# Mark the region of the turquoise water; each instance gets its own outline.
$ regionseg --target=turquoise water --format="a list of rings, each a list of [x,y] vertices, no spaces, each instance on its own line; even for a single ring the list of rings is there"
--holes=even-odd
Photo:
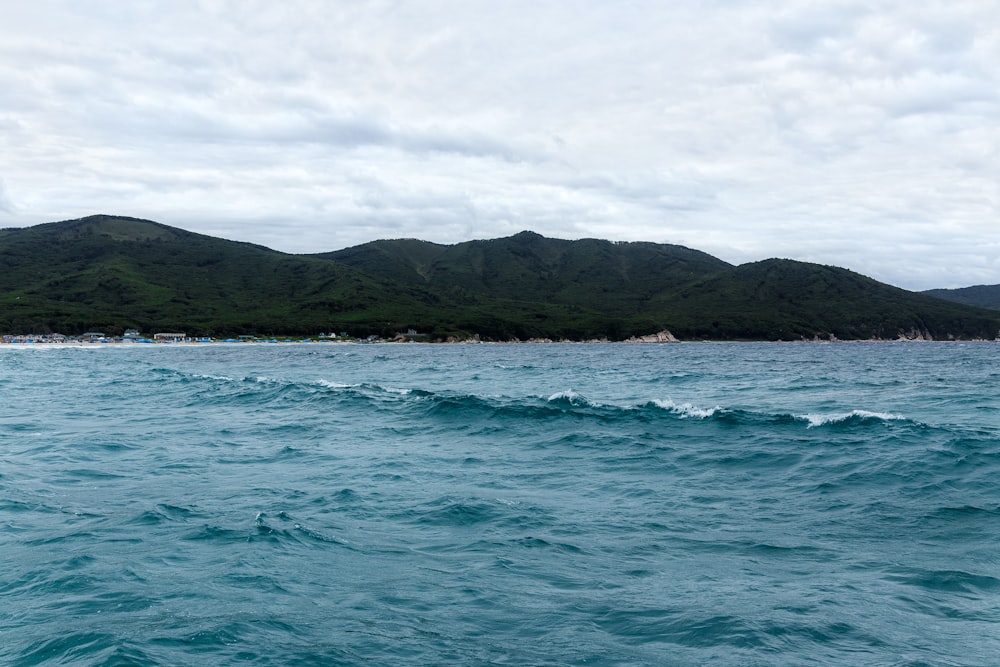
[[[992,665],[1000,661],[1000,346],[988,343],[768,344],[686,344],[672,345],[248,345],[0,349],[0,665]]]

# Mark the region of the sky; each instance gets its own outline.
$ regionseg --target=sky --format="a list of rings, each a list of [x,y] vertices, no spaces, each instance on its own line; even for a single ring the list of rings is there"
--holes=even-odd
[[[442,244],[501,237],[528,229],[550,237],[674,243],[701,250],[735,264],[777,257],[841,266],[910,290],[1000,283],[1000,4],[993,0],[759,0],[424,0],[411,2],[374,0],[168,0],[28,0],[0,3],[0,227],[19,227],[104,213],[146,218],[180,228],[293,253],[326,252],[385,238],[417,238]]]

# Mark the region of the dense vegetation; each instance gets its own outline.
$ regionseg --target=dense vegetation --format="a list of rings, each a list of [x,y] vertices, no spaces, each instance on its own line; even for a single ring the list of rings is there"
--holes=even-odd
[[[778,259],[735,267],[699,251],[664,244],[548,239],[528,231],[508,238],[443,245],[414,240],[377,241],[341,251],[311,256],[289,255],[258,246],[213,238],[139,219],[93,215],[83,219],[0,231],[0,333],[79,333],[90,330],[118,333],[132,327],[148,332],[177,330],[199,335],[265,334],[313,335],[328,331],[384,335],[413,328],[433,339],[474,335],[496,340],[533,338],[619,339],[668,329],[681,338],[715,339],[894,338],[898,335],[994,339],[1000,329],[1000,313],[956,304],[892,287],[842,269]]]
[[[203,334],[276,333],[314,332],[357,327],[364,332],[377,321],[386,327],[410,316],[423,317],[434,297],[426,293],[399,289],[334,262],[286,255],[259,246],[215,239],[146,221],[95,215],[86,219],[0,232],[0,330],[8,332],[80,332],[86,330],[117,332],[131,326],[147,332],[180,330]]]
[[[984,308],[1000,310],[1000,285],[977,285],[968,287],[955,289],[936,289],[923,292],[923,294],[958,303]]]

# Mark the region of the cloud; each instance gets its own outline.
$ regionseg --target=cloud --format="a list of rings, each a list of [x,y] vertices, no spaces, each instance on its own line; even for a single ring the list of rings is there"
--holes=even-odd
[[[673,3],[435,1],[403,5],[376,0],[101,4],[39,0],[7,8],[0,32],[0,143],[7,187],[18,203],[0,199],[0,210],[15,224],[32,224],[108,210],[295,252],[331,250],[381,237],[413,236],[443,243],[535,230],[548,235],[684,243],[735,262],[777,255],[851,267],[911,289],[1000,281],[987,252],[999,244],[1000,94],[1000,9],[976,0],[864,3],[849,0]]]
[[[11,214],[15,213],[15,209],[14,205],[7,195],[6,188],[4,181],[0,178],[0,213]]]

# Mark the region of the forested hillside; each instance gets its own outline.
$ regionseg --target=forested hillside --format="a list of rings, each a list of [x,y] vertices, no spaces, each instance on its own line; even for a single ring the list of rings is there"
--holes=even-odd
[[[550,239],[528,231],[506,238],[441,245],[412,239],[376,241],[345,250],[315,255],[290,255],[256,245],[223,240],[133,218],[99,215],[82,219],[0,231],[0,333],[79,333],[88,329],[117,333],[129,327],[150,331],[178,330],[200,335],[312,335],[328,331],[383,335],[413,328],[431,339],[477,336],[494,340],[549,338],[618,340],[668,329],[681,339],[791,340],[834,337],[846,339],[913,337],[994,339],[1000,329],[1000,312],[958,304],[886,285],[844,269],[776,259],[736,267],[697,250],[667,244]]]

